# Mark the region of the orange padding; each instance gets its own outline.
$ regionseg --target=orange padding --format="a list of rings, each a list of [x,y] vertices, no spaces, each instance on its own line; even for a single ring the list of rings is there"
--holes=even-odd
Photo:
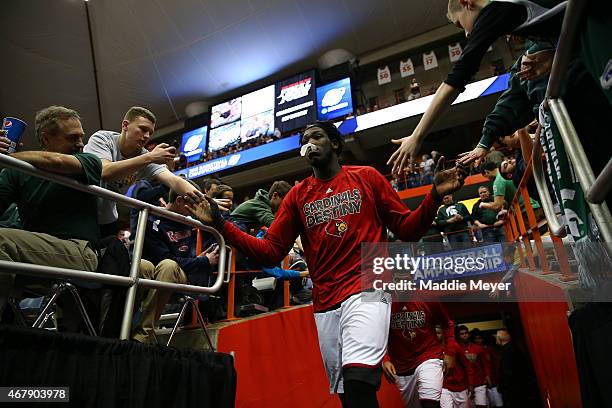
[[[220,329],[218,337],[218,351],[227,353],[234,352],[236,369],[238,374],[236,407],[262,408],[275,407],[310,408],[314,407],[341,408],[338,398],[329,394],[327,380],[319,349],[315,325],[311,306],[304,306],[272,313],[261,317],[238,321]],[[398,408],[402,407],[399,393],[394,385],[390,385],[383,379],[383,384],[378,394],[381,407]]]

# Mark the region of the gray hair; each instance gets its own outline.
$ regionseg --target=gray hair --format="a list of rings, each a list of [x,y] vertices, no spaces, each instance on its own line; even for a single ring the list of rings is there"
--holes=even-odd
[[[51,135],[55,135],[59,128],[59,122],[64,120],[75,119],[80,120],[81,119],[78,113],[74,110],[66,108],[62,106],[50,106],[37,112],[35,118],[35,132],[41,147],[45,147],[43,143],[42,134],[47,133]]]

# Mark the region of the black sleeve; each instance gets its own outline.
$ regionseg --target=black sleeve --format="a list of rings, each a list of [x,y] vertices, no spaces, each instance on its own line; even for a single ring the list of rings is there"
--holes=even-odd
[[[492,2],[483,8],[476,20],[472,31],[459,59],[456,63],[444,82],[461,92],[465,89],[465,86],[477,72],[483,57],[489,47],[499,38],[510,33],[527,19],[527,13],[525,7],[517,4],[502,2]]]

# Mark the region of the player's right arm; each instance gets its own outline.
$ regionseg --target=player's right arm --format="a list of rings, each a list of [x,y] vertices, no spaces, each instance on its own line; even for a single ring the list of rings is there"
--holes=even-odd
[[[276,215],[275,220],[269,228],[265,237],[261,239],[252,236],[242,231],[232,223],[224,220],[215,201],[209,197],[205,197],[201,192],[196,191],[186,196],[187,206],[192,215],[203,223],[214,227],[233,245],[242,253],[266,266],[272,266],[278,263],[286,256],[300,232],[301,221],[298,214],[293,211],[294,207],[293,203],[295,195],[290,192],[283,201]]]

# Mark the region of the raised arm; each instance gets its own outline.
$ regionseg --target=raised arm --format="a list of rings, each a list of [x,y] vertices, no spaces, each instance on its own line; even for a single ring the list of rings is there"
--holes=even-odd
[[[459,94],[465,89],[465,85],[471,80],[478,70],[483,57],[489,47],[499,38],[510,33],[526,19],[525,7],[518,5],[492,2],[482,9],[468,37],[468,41],[462,52],[461,56],[444,82],[438,89],[434,97],[412,135],[392,142],[401,146],[390,158],[387,164],[393,165],[393,173],[399,173],[408,163],[411,159],[415,159],[422,145],[423,141],[435,124],[444,114]]]
[[[166,186],[171,190],[176,192],[182,195],[185,195],[189,193],[197,190],[191,183],[181,177],[176,176],[167,169],[165,169],[156,176],[156,180],[162,184]]]

